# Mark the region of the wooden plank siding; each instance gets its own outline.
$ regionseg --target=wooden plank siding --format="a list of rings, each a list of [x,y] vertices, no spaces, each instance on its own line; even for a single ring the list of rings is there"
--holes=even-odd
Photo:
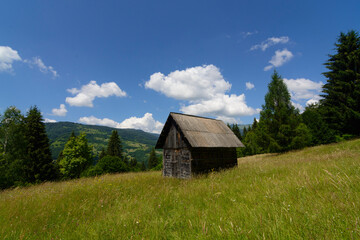
[[[220,169],[233,167],[237,165],[237,157],[235,148],[193,148],[191,152],[192,154],[191,167],[193,173],[202,173],[214,170],[218,170]]]
[[[168,135],[165,141],[164,149],[163,154],[163,175],[166,176],[181,178],[191,178],[191,153],[188,148],[186,142],[185,144],[184,138],[173,124],[170,128]]]

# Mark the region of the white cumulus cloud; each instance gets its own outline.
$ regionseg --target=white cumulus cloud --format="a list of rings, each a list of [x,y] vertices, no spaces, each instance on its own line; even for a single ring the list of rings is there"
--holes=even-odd
[[[164,124],[154,119],[151,113],[145,113],[145,115],[144,116],[140,118],[136,117],[131,117],[127,119],[120,123],[119,127],[122,128],[129,128],[140,129],[146,132],[156,133],[160,133],[162,129]]]
[[[119,128],[119,123],[111,119],[107,118],[100,119],[93,116],[89,116],[91,117],[81,117],[79,120],[80,123],[82,123],[90,125],[99,125],[111,127],[115,128]]]
[[[53,123],[58,122],[56,120],[45,118],[44,121],[46,123]]]
[[[39,68],[39,70],[43,73],[49,73],[49,72],[54,76],[52,77],[57,77],[59,76],[57,72],[57,70],[56,72],[52,66],[46,66],[42,60],[42,59],[38,57],[34,57],[30,60],[24,60],[24,62],[28,63],[31,67],[35,66]]]
[[[3,71],[7,71],[11,72],[13,70],[12,65],[14,61],[20,61],[22,60],[17,51],[12,49],[11,47],[5,46],[0,46],[0,72]]]
[[[225,93],[231,90],[231,84],[225,80],[217,67],[213,65],[204,65],[182,70],[177,70],[167,75],[167,76],[162,73],[156,73],[150,76],[150,80],[145,83],[145,87],[162,93],[171,98],[187,101],[187,105],[182,104],[180,111],[188,114],[210,116],[234,121],[235,117],[252,115],[258,113],[258,111],[246,105],[245,96],[244,94],[238,95],[233,94],[229,95]]]
[[[321,98],[319,95],[316,95],[314,96],[306,102],[306,106],[312,105],[313,104],[318,104]]]
[[[264,51],[271,46],[282,43],[283,44],[289,42],[289,37],[285,36],[281,36],[283,37],[274,37],[268,38],[268,39],[264,41],[259,44],[255,45],[250,48],[250,50],[254,50],[261,49],[263,51]]]
[[[150,80],[145,83],[145,87],[164,94],[168,97],[180,100],[190,100],[209,99],[219,93],[223,93],[231,89],[231,84],[225,80],[217,67],[213,65],[204,65],[191,68],[187,68],[186,70],[177,70],[165,76],[162,72],[155,73],[150,76]]]
[[[52,115],[59,116],[66,116],[67,112],[67,110],[64,104],[61,104],[59,109],[55,109],[57,108],[52,109]]]
[[[0,46],[0,73],[1,71],[5,71],[12,72],[13,70],[12,65],[14,61],[23,61],[23,62],[28,64],[31,68],[35,66],[36,67],[42,72],[45,73],[50,73],[54,76],[52,77],[57,77],[59,76],[57,72],[52,66],[46,66],[40,57],[34,57],[31,59],[26,59],[22,60],[17,51],[7,46]]]
[[[266,66],[264,69],[264,71],[267,71],[274,67],[278,67],[281,66],[292,59],[293,57],[293,56],[292,52],[286,49],[284,49],[280,51],[280,50],[275,51],[275,55],[272,57],[270,61],[269,60],[270,65]]]
[[[114,82],[102,83],[104,84],[99,85],[94,81],[90,81],[90,83],[81,87],[81,89],[71,88],[73,89],[67,89],[67,91],[74,95],[77,95],[74,97],[67,97],[66,99],[66,103],[67,103],[71,106],[76,106],[80,107],[82,106],[89,107],[93,107],[93,102],[97,97],[100,98],[106,98],[112,96],[123,97],[127,96],[126,92],[120,89],[120,87]]]
[[[254,84],[253,84],[250,82],[246,82],[246,89],[249,90],[253,89],[255,87]]]
[[[143,117],[131,117],[127,119],[126,119],[120,123],[108,118],[106,118],[100,119],[93,116],[87,117],[81,117],[78,121],[85,124],[94,125],[101,125],[116,128],[122,129],[127,128],[138,129],[142,130],[146,132],[156,133],[160,133],[162,129],[164,124],[154,119],[151,113],[145,113]]]
[[[321,97],[319,95],[322,89],[323,84],[321,81],[317,82],[304,78],[290,79],[284,78],[283,80],[287,87],[291,95],[292,103],[292,104],[302,112],[304,111],[305,106],[312,104],[318,103]]]
[[[222,118],[229,117],[250,116],[258,113],[261,109],[254,109],[246,105],[245,96],[246,95],[242,94],[238,96],[234,94],[229,95],[223,94],[219,94],[211,99],[194,102],[190,103],[190,105],[186,106],[182,106],[180,110],[185,113],[195,115],[214,116]]]
[[[293,99],[296,100],[306,99],[319,98],[315,96],[318,96],[322,89],[323,84],[320,80],[320,82],[315,82],[308,79],[302,78],[294,79],[290,79],[284,78],[283,80],[284,82],[287,86]]]
[[[299,103],[291,101],[291,103],[295,108],[299,109],[299,110],[301,114],[304,110],[304,107]]]

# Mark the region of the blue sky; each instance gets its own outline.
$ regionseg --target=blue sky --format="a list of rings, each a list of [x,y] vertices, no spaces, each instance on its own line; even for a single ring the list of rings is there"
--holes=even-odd
[[[326,69],[323,64],[334,49],[334,44],[340,33],[353,29],[360,31],[360,1],[185,1],[69,1],[13,1],[3,0],[0,9],[0,113],[10,106],[16,106],[25,114],[31,105],[38,105],[46,121],[67,121],[123,128],[136,128],[151,132],[159,132],[169,113],[173,111],[222,119],[227,122],[252,123],[254,117],[259,118],[259,114],[274,68],[282,76],[290,91],[294,105],[301,110],[309,103],[318,101],[321,87],[326,81],[322,74]]]

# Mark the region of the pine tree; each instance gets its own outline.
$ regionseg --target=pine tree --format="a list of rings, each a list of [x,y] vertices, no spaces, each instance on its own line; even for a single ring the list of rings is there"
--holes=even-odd
[[[233,133],[237,136],[240,141],[242,138],[240,131],[240,130],[237,124],[233,124],[232,129]]]
[[[138,163],[137,162],[136,158],[134,157],[132,157],[129,164],[132,169],[135,169]]]
[[[107,155],[112,156],[116,156],[122,158],[123,156],[122,150],[122,146],[120,138],[117,131],[113,129],[112,134],[109,140],[107,150]]]
[[[252,130],[256,130],[258,123],[257,119],[255,117],[252,125]]]
[[[40,112],[36,106],[30,108],[25,120],[25,134],[27,141],[27,155],[25,163],[25,170],[27,181],[31,183],[37,182],[41,182],[47,180],[53,180],[57,175],[55,171],[55,167],[52,160],[49,141],[43,121],[42,116]]]
[[[245,125],[243,129],[242,138],[244,138],[245,140],[247,133],[247,129]]]
[[[262,148],[268,148],[268,151],[273,152],[286,151],[290,149],[290,145],[295,134],[295,130],[300,121],[298,110],[295,109],[290,100],[290,94],[280,75],[274,70],[271,81],[268,86],[268,92],[265,96],[265,105],[262,106],[262,110],[260,114],[260,120],[259,125],[262,125],[262,130],[267,137],[268,141]]]
[[[146,171],[147,167],[146,169],[146,165],[145,162],[141,162],[141,166],[140,167],[141,171]]]
[[[328,125],[324,119],[324,114],[320,111],[324,110],[318,105],[311,105],[306,107],[305,111],[301,114],[302,121],[306,124],[309,129],[311,133],[312,138],[311,139],[311,145],[327,144],[333,142],[335,142],[335,134],[334,130],[330,129]]]
[[[250,124],[248,127],[247,133],[248,131],[249,133],[252,129]]]
[[[102,150],[99,155],[99,160],[106,156],[106,153],[104,148],[102,148]]]
[[[76,138],[75,132],[73,131],[72,131],[70,136],[68,140],[71,138]]]
[[[156,156],[155,148],[152,148],[152,149],[149,156],[148,164],[148,168],[151,169],[155,167],[159,164],[158,160]]]
[[[333,55],[329,55],[329,60],[324,64],[329,71],[322,74],[327,78],[327,82],[323,87],[323,98],[320,103],[324,110],[325,119],[329,126],[340,134],[346,133],[360,135],[360,38],[358,33],[352,30],[347,33],[341,33],[335,46],[336,53]]]

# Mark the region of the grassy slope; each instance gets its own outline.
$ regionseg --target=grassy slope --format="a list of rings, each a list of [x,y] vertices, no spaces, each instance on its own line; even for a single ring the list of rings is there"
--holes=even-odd
[[[316,147],[280,155],[261,155],[240,159],[238,168],[195,178],[191,180],[183,180],[163,178],[159,172],[118,174],[58,183],[47,183],[33,187],[10,190],[0,193],[0,239],[171,239],[264,239],[360,239],[360,139],[337,144]]]

